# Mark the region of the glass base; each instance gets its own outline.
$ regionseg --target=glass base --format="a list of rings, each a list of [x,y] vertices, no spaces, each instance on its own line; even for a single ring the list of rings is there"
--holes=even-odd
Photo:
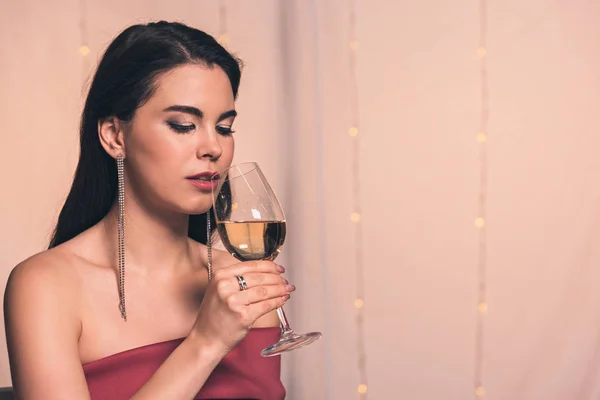
[[[276,343],[266,348],[261,351],[261,356],[268,357],[279,355],[282,353],[292,351],[310,344],[322,337],[322,333],[318,332],[312,332],[304,334],[298,334],[293,331],[290,331],[282,333],[280,340]]]

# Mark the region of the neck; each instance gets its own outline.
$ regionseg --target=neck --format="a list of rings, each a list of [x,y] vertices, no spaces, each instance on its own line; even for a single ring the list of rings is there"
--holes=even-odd
[[[170,275],[179,271],[183,268],[189,267],[190,249],[188,235],[189,215],[172,212],[160,214],[146,209],[138,202],[134,198],[126,197],[125,218],[125,257],[127,270],[147,276]],[[118,207],[116,203],[102,222],[106,236],[113,244],[115,251],[117,242]]]

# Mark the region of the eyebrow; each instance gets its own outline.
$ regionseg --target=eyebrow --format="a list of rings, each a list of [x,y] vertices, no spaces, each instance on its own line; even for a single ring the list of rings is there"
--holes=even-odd
[[[192,115],[201,118],[203,117],[203,112],[196,107],[180,105],[174,105],[162,110],[165,112],[173,111],[180,112]],[[238,116],[236,110],[229,110],[229,111],[222,113],[217,121],[220,122],[228,118],[234,117]]]
[[[230,110],[221,114],[218,120],[218,122],[220,122],[226,119],[237,116],[237,114],[236,110]]]
[[[174,105],[162,110],[165,112],[173,111],[178,112],[180,112],[188,114],[199,117],[203,117],[203,113],[197,108],[190,106],[178,105]]]

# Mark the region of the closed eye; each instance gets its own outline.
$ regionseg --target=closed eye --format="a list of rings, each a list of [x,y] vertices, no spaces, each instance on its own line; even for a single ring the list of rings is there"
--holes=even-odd
[[[217,126],[216,129],[219,134],[226,136],[233,134],[235,132],[230,128],[232,127],[224,126]]]
[[[167,123],[172,130],[178,133],[187,133],[195,129],[195,125],[194,124],[186,125],[176,123],[169,121],[167,121]]]

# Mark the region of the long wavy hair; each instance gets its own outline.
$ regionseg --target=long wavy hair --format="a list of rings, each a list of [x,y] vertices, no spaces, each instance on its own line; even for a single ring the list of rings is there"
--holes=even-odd
[[[178,66],[191,63],[220,67],[229,77],[235,100],[238,93],[241,76],[241,61],[231,54],[208,34],[180,23],[160,21],[154,23],[134,25],[121,32],[107,48],[97,68],[87,96],[80,123],[80,154],[72,185],[59,215],[58,220],[50,241],[49,249],[69,240],[98,223],[110,210],[116,200],[117,192],[117,172],[115,160],[107,154],[101,145],[98,135],[98,121],[110,117],[115,117],[125,122],[131,121],[137,109],[152,96],[156,88],[157,77],[169,70]],[[201,243],[207,244],[206,214],[190,216],[188,236]]]

